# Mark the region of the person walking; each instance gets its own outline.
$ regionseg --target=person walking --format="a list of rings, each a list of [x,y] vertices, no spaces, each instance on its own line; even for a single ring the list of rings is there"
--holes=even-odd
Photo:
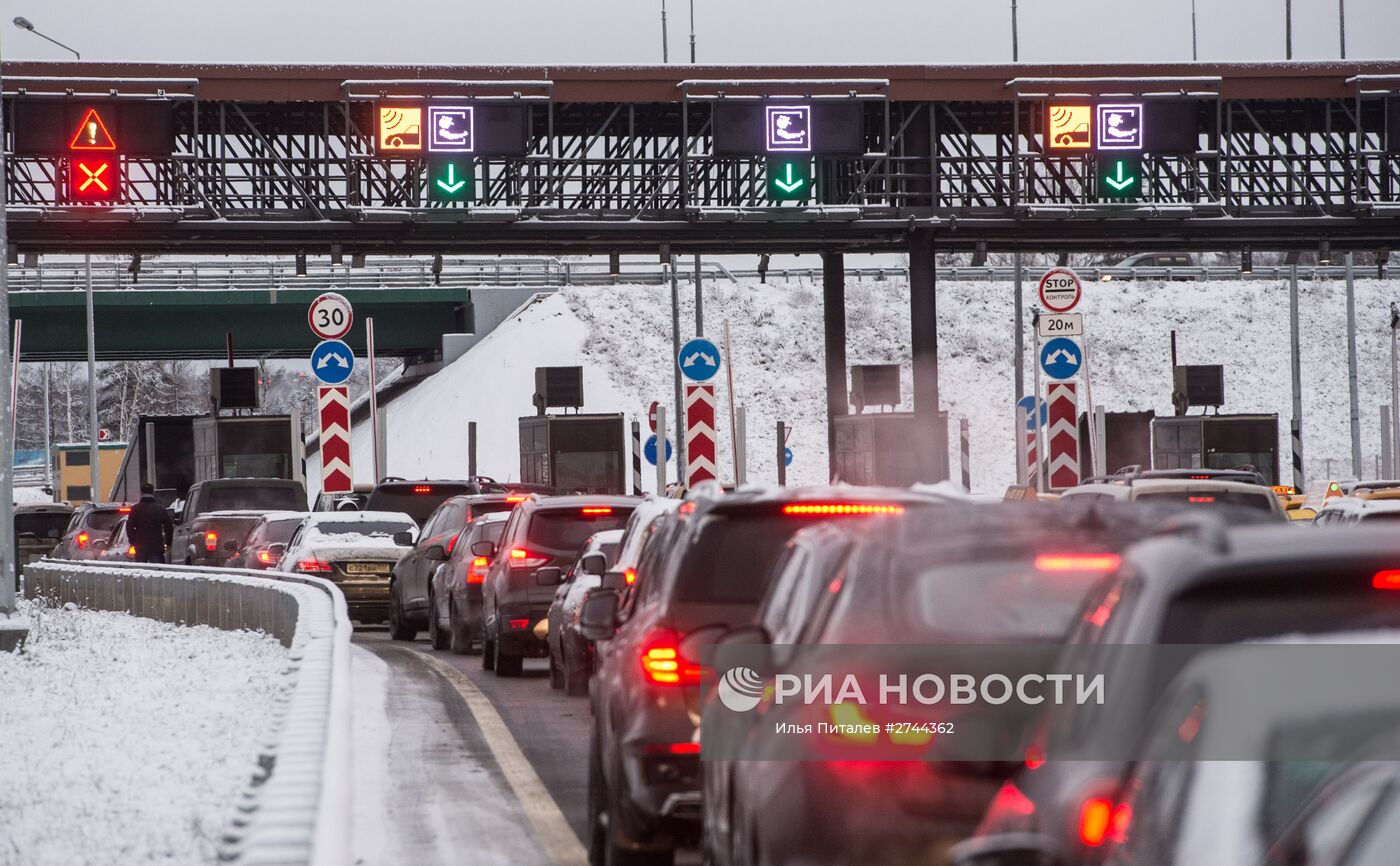
[[[127,519],[127,536],[135,551],[135,562],[166,563],[166,550],[173,538],[173,520],[168,510],[158,502],[154,494],[154,486],[149,483],[142,483],[140,500],[134,505]]]

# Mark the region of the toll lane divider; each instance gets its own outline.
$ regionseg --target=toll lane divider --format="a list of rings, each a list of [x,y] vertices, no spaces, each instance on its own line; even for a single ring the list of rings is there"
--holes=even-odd
[[[135,563],[101,563],[43,559],[24,566],[25,596],[60,605],[71,602],[90,609],[116,611],[177,625],[205,625],[226,630],[259,629],[288,647],[291,683],[272,713],[273,724],[257,758],[259,769],[249,779],[220,837],[218,861],[239,866],[342,866],[350,861],[350,622],[344,596],[334,584],[324,579],[278,572]]]

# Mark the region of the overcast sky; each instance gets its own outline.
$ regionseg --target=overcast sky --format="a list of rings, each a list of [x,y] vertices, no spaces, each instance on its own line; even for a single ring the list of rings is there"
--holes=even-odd
[[[653,63],[661,61],[660,0],[127,0],[0,0],[4,21],[24,14],[43,32],[80,50],[86,59],[154,61],[434,63]],[[856,62],[929,63],[1010,61],[1010,0],[694,0],[700,62]],[[1191,59],[1191,0],[1019,0],[1022,61],[1151,61]],[[1197,0],[1200,60],[1268,60],[1284,58],[1284,0]],[[1348,58],[1394,58],[1400,54],[1400,0],[1346,0]],[[1293,0],[1295,59],[1330,59],[1338,57],[1338,0]],[[0,55],[7,59],[61,59],[63,50],[8,25],[0,33]],[[672,62],[688,60],[688,1],[667,0]]]

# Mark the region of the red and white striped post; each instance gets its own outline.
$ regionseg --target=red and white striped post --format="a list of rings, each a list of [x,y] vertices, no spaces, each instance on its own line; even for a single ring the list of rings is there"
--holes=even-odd
[[[1078,399],[1076,385],[1069,382],[1057,382],[1050,385],[1048,391],[1048,451],[1049,461],[1047,471],[1050,489],[1057,491],[1077,486],[1080,480],[1080,449],[1078,421]]]
[[[717,477],[716,458],[716,443],[717,435],[715,429],[716,399],[715,386],[710,384],[686,384],[685,389],[685,437],[687,462],[686,485],[692,487],[703,480],[712,480]]]
[[[318,407],[322,480],[322,492],[327,493],[352,493],[354,486],[351,464],[350,408],[348,386],[329,386],[323,385],[318,387]]]

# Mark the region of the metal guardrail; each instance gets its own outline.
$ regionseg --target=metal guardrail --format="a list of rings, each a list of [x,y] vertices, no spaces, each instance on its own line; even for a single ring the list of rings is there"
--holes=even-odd
[[[623,284],[661,284],[669,281],[669,272],[659,265],[627,264],[615,274],[606,262],[537,258],[445,259],[440,273],[434,275],[431,260],[420,259],[380,262],[363,267],[335,266],[308,267],[306,276],[297,276],[293,267],[284,262],[254,263],[195,262],[146,264],[135,276],[120,262],[94,263],[93,282],[95,290],[162,290],[249,291],[426,288],[554,287]],[[1289,277],[1289,266],[1259,266],[1246,275],[1236,266],[1130,267],[1077,267],[1077,274],[1089,281],[1136,280],[1281,280]],[[78,291],[86,288],[83,267],[67,262],[44,263],[34,268],[10,267],[10,291]],[[769,284],[821,280],[821,268],[742,269],[732,270],[717,261],[702,261],[702,280],[732,282],[765,279]],[[937,269],[938,280],[1011,282],[1015,271],[1007,266],[945,266]],[[900,267],[847,268],[847,279],[880,281],[907,278],[907,269]],[[1298,267],[1299,279],[1344,279],[1344,265]],[[694,269],[683,258],[676,277],[689,285],[694,282]],[[1379,271],[1382,279],[1400,278],[1400,269],[1386,265]],[[1363,278],[1378,276],[1373,266],[1357,267],[1354,273]],[[1037,280],[1041,269],[1026,267],[1022,277],[1029,282]]]
[[[88,608],[123,612],[168,623],[210,626],[227,630],[258,629],[278,639],[288,649],[294,680],[285,700],[273,713],[275,725],[258,758],[259,771],[249,780],[221,837],[219,861],[242,866],[342,866],[349,862],[350,793],[349,651],[351,626],[343,593],[328,580],[281,573],[133,563],[96,563],[46,559],[24,566],[25,595],[59,604],[71,602]]]

